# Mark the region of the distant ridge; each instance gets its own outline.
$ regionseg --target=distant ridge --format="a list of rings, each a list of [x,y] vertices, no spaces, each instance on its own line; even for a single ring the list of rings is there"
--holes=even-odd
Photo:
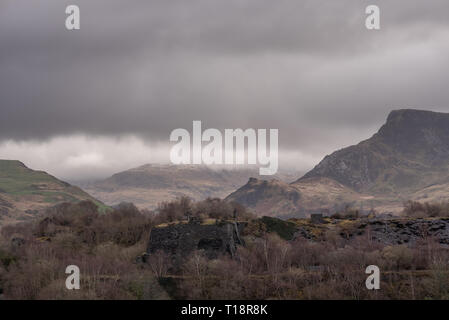
[[[203,200],[209,197],[224,198],[231,192],[244,185],[250,177],[259,177],[257,168],[228,169],[224,168],[212,168],[202,165],[171,165],[147,164],[142,166],[117,173],[106,179],[92,183],[80,184],[82,188],[97,198],[109,205],[115,205],[121,202],[132,202],[141,208],[155,209],[159,203],[176,199],[181,196],[187,196],[195,200]],[[292,181],[298,177],[282,173],[279,178]]]

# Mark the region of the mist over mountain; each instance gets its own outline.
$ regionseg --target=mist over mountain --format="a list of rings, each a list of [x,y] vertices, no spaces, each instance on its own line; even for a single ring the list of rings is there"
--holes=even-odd
[[[259,177],[258,168],[254,167],[229,169],[210,167],[202,165],[170,165],[149,164],[117,173],[106,179],[88,183],[80,183],[79,186],[102,201],[110,205],[115,205],[121,202],[132,202],[141,208],[154,209],[160,202],[173,200],[182,196],[187,196],[195,200],[201,200],[211,197],[223,198],[233,191],[242,186],[252,177]],[[293,181],[298,178],[298,174],[286,172],[275,176],[286,181]]]
[[[18,174],[11,178],[9,171],[13,168],[22,166],[7,164],[2,172],[4,185],[0,191],[2,210],[7,213],[12,212],[12,207],[24,207],[22,212],[35,207],[42,208],[48,203],[54,203],[67,199],[71,201],[90,197],[87,193],[108,205],[114,205],[124,202],[132,202],[141,208],[154,209],[162,202],[186,196],[194,200],[202,200],[209,197],[224,198],[228,201],[234,201],[246,206],[257,214],[284,217],[299,217],[318,212],[333,213],[349,206],[364,211],[374,209],[379,212],[397,213],[402,210],[404,202],[410,200],[434,202],[449,200],[449,114],[409,109],[391,111],[385,123],[372,137],[357,144],[337,151],[327,156],[310,171],[300,178],[298,173],[282,172],[269,181],[258,175],[258,169],[251,167],[236,169],[189,165],[162,165],[150,164],[117,173],[104,180],[77,184],[88,193],[69,185],[64,189],[64,183],[44,184],[28,183],[29,178]],[[12,190],[20,193],[20,198],[11,196],[11,185],[26,182],[24,189]],[[41,191],[46,191],[44,199]]]

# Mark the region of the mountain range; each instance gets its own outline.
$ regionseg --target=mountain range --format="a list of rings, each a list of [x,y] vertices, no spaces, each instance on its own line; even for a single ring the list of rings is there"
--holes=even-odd
[[[77,184],[87,192],[98,199],[109,205],[116,205],[122,202],[131,202],[140,208],[155,209],[160,202],[173,200],[181,196],[187,196],[195,200],[203,200],[209,197],[214,198],[223,198],[243,185],[252,177],[259,177],[258,168],[254,167],[235,169],[214,168],[201,165],[174,165],[148,164],[135,168],[117,173],[106,179],[98,181]],[[287,172],[276,175],[280,180],[294,181],[299,175],[292,173]]]
[[[299,179],[289,184],[278,181],[262,181],[255,179],[250,179],[247,184],[227,197],[227,201],[235,201],[253,209],[256,213],[278,216],[302,216],[308,213],[319,212],[334,212],[346,206],[352,206],[363,210],[372,209],[379,211],[396,213],[402,209],[403,202],[409,200],[436,202],[449,200],[449,114],[409,109],[391,111],[385,124],[370,138],[355,145],[337,151],[327,156],[314,168]]]
[[[256,168],[228,169],[189,165],[160,165],[150,164],[118,173],[104,180],[79,184],[77,188],[44,172],[31,170],[19,161],[0,160],[0,223],[15,221],[31,218],[49,206],[62,202],[73,202],[90,199],[106,210],[108,205],[115,205],[124,202],[131,202],[142,208],[155,209],[159,203],[176,199],[181,196],[187,196],[195,200],[202,200],[209,197],[217,197],[242,204],[259,215],[282,217],[303,217],[313,213],[330,214],[349,207],[367,211],[374,209],[382,213],[399,213],[405,201],[440,202],[449,200],[449,114],[409,109],[391,111],[385,123],[371,138],[329,154],[310,171],[300,177],[298,173],[282,173],[269,180],[262,179]]]

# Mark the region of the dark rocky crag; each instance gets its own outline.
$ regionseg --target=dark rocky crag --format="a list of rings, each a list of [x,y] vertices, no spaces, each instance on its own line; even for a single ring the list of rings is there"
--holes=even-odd
[[[447,182],[449,163],[449,114],[409,109],[391,111],[386,122],[374,136],[356,145],[339,150],[326,157],[312,170],[298,181],[309,178],[326,177],[331,178],[359,192],[366,192],[383,193],[396,192],[405,190],[414,191],[433,183]]]
[[[420,241],[431,240],[449,248],[449,218],[426,218],[422,219],[404,218],[360,218],[358,219],[348,220],[328,219],[324,225],[321,224],[309,225],[301,223],[297,225],[297,230],[293,239],[300,237],[312,241],[324,241],[323,237],[327,231],[336,231],[339,236],[346,240],[353,239],[360,236],[367,237],[366,241],[373,241],[378,242],[384,245],[400,245],[398,244],[414,245]]]
[[[222,254],[229,254],[234,257],[238,245],[245,245],[240,235],[245,224],[235,222],[223,221],[219,221],[214,224],[202,224],[193,220],[190,223],[180,223],[171,225],[164,227],[156,227],[152,229],[148,246],[147,254],[152,254],[158,251],[162,251],[172,256],[173,259],[177,261],[186,257],[196,250],[203,250],[208,258],[212,259],[217,257]]]
[[[375,220],[360,224],[358,228],[358,232],[364,234],[369,232],[371,239],[388,245],[403,244],[414,244],[418,241],[428,239],[432,239],[437,242],[446,247],[449,247],[449,219],[427,219],[405,220],[394,220]],[[348,236],[352,236],[355,234],[351,234]]]
[[[155,227],[151,232],[147,251],[143,260],[149,256],[159,251],[163,251],[170,256],[174,265],[180,265],[182,261],[196,250],[204,250],[206,257],[213,260],[223,254],[235,255],[238,246],[245,244],[242,235],[259,238],[265,233],[258,234],[255,225],[262,224],[264,232],[275,233],[280,237],[288,241],[296,241],[299,237],[314,242],[325,241],[328,232],[335,232],[341,239],[349,240],[361,237],[369,241],[379,242],[384,245],[406,245],[413,246],[420,242],[426,241],[433,241],[447,248],[449,247],[449,218],[422,218],[418,219],[410,218],[370,218],[366,217],[354,219],[348,219],[320,218],[320,222],[309,219],[293,219],[286,221],[269,217],[263,217],[248,223],[220,222],[215,224],[179,223],[163,227]]]

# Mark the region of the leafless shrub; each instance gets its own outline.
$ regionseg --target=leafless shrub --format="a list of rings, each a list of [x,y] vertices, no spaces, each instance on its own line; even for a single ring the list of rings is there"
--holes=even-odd
[[[166,276],[169,269],[170,269],[171,265],[171,259],[169,255],[163,251],[159,250],[148,257],[147,263],[149,266],[155,277],[160,278],[162,278]]]
[[[407,201],[404,205],[403,215],[409,217],[421,218],[428,217],[449,217],[449,202],[433,203],[429,203],[427,202],[423,203],[415,201]]]

